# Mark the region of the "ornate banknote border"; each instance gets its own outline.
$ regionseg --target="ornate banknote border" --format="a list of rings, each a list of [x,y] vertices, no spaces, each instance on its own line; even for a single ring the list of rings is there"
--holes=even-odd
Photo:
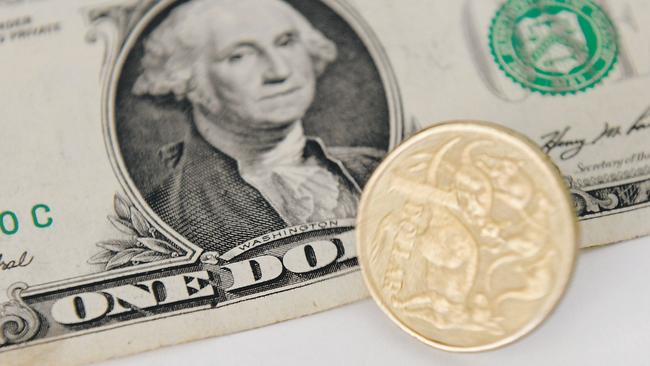
[[[645,179],[639,181],[587,190],[585,191],[570,185],[575,204],[578,217],[583,220],[614,214],[621,211],[627,211],[641,208],[650,204],[650,179]]]
[[[0,304],[0,347],[26,342],[33,338],[39,330],[41,325],[41,321],[39,315],[28,305],[24,301],[22,297],[22,292],[27,289],[27,285],[23,283],[16,283],[8,288],[7,293],[10,300]]]
[[[359,272],[353,236],[354,219],[342,219],[290,227],[241,244],[227,256],[202,251],[174,233],[166,224],[161,223],[133,190],[115,156],[111,155],[111,163],[127,196],[115,198],[115,213],[109,219],[117,229],[133,231],[136,248],[123,248],[113,241],[96,243],[103,251],[89,261],[106,266],[100,273],[32,286],[17,283],[9,289],[10,300],[0,305],[0,353],[67,338],[200,311],[216,309],[320,283]],[[85,16],[90,28],[86,38],[89,43],[103,43],[104,53],[100,77],[105,85],[102,109],[109,112],[111,88],[115,83],[114,68],[134,31],[148,18],[176,1],[134,0],[115,5],[85,9]],[[368,25],[345,0],[320,0],[350,24],[368,48],[386,86],[390,112],[391,131],[391,147],[402,139],[405,127],[400,92],[389,61],[381,45]],[[318,257],[327,259],[310,270],[292,265],[285,257],[295,254],[298,250],[307,251],[307,247]],[[296,315],[303,315],[315,309],[296,309]],[[107,143],[111,144],[110,131],[106,129]],[[267,319],[256,325],[271,323],[275,319]],[[105,113],[104,126],[108,125],[109,113]],[[142,253],[144,261],[133,260]]]

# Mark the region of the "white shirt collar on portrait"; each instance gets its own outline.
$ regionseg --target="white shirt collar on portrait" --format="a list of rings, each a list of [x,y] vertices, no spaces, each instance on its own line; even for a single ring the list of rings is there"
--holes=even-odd
[[[306,143],[302,122],[298,120],[283,131],[284,136],[261,136],[257,134],[239,135],[227,130],[212,122],[201,114],[197,114],[194,121],[200,135],[212,146],[234,159],[238,164],[240,170],[255,170],[259,169],[266,170],[274,166],[282,166],[299,165],[302,159]]]
[[[220,127],[206,119],[207,118],[194,118],[197,130],[209,144],[237,161],[240,176],[259,191],[282,218],[290,225],[295,225],[340,217],[355,217],[357,200],[355,194],[346,191],[345,187],[341,187],[337,178],[317,159],[305,157],[306,139],[301,121],[297,121],[282,132],[286,133],[283,138],[248,135],[244,136],[237,135]]]

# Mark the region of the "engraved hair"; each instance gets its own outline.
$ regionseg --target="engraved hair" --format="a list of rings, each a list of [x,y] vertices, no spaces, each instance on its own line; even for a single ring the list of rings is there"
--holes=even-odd
[[[215,19],[214,15],[220,11],[220,6],[234,0],[194,0],[186,4],[179,6],[149,35],[144,44],[144,56],[142,60],[142,72],[135,83],[132,92],[137,95],[165,96],[172,93],[178,101],[188,99],[192,104],[201,106],[215,114],[220,111],[221,105],[216,95],[208,91],[212,88],[207,80],[205,68],[206,62],[201,62],[207,44],[210,40],[210,32],[206,30]],[[317,76],[321,75],[329,64],[337,58],[337,46],[313,27],[305,17],[289,5],[279,0],[264,0],[285,9],[291,17],[310,56]]]

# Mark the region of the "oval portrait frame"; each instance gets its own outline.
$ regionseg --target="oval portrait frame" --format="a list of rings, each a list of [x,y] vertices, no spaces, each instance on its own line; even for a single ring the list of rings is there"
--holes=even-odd
[[[163,265],[162,267],[192,263],[196,261],[204,250],[184,237],[158,216],[147,202],[132,178],[121,150],[118,137],[116,117],[116,103],[120,79],[126,62],[134,47],[140,39],[141,35],[158,16],[172,7],[177,6],[178,0],[164,0],[149,9],[128,34],[110,71],[103,101],[103,127],[106,147],[114,172],[124,192],[132,202],[144,215],[154,228],[175,244],[185,250],[187,254]],[[355,9],[344,0],[318,0],[334,13],[351,28],[357,38],[361,40],[363,46],[368,53],[378,73],[386,101],[388,116],[389,132],[388,151],[392,150],[404,138],[405,123],[401,95],[395,75],[386,53],[378,38],[367,23]]]

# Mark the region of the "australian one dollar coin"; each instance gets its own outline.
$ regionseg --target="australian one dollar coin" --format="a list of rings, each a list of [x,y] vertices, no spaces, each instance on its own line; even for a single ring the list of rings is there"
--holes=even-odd
[[[557,169],[537,147],[526,139],[504,128],[483,122],[457,121],[435,126],[421,132],[400,145],[379,167],[370,180],[361,199],[358,222],[358,252],[365,279],[371,293],[382,309],[405,330],[429,345],[451,351],[482,351],[506,345],[524,336],[544,321],[561,299],[573,272],[579,235],[572,204],[566,186]]]

